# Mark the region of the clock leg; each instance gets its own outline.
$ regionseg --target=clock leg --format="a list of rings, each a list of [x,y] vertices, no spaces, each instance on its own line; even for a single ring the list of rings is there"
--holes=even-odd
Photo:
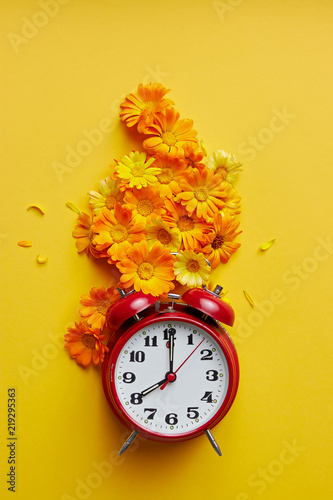
[[[210,430],[208,428],[205,432],[210,442],[214,449],[220,457],[221,455],[222,457],[222,453]]]
[[[138,435],[138,431],[136,430],[134,430],[129,436],[123,445],[120,451],[119,450],[119,455],[122,455],[127,449],[137,436]]]

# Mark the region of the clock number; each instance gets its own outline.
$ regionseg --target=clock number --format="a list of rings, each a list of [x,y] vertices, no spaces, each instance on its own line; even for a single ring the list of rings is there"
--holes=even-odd
[[[206,373],[206,379],[210,381],[214,381],[218,380],[218,371],[216,370],[208,370]]]
[[[199,417],[199,412],[197,410],[200,408],[198,407],[188,407],[187,410],[187,417],[191,419],[195,419]]]
[[[212,393],[213,392],[207,391],[206,391],[204,395],[201,399],[201,401],[204,401],[208,403],[212,403],[213,402]]]
[[[144,346],[147,347],[151,347],[149,346],[156,347],[158,346],[157,341],[157,336],[152,337],[148,336],[144,339]]]
[[[205,349],[200,352],[201,356],[202,354],[201,360],[213,360],[213,355],[212,351],[208,349]]]
[[[126,383],[133,383],[135,381],[136,377],[134,373],[130,372],[125,372],[123,375],[123,381]]]
[[[194,345],[193,338],[193,334],[191,334],[187,336],[187,337],[188,340],[187,345]]]
[[[174,328],[168,328],[162,331],[164,335],[163,340],[169,340],[171,334],[172,335],[173,335],[175,340],[176,329]]]
[[[147,417],[148,420],[153,420],[155,415],[157,411],[157,409],[151,408],[146,408],[145,407],[144,412],[151,412]]]
[[[131,394],[130,402],[133,404],[137,405],[142,403],[143,401],[142,397],[143,398],[141,393],[135,393]]]
[[[139,351],[135,352],[136,351],[131,351],[130,354],[130,362],[144,362],[145,360],[145,354],[143,351]]]
[[[178,423],[178,415],[174,413],[170,413],[166,415],[165,419],[166,423],[170,425],[174,425]]]

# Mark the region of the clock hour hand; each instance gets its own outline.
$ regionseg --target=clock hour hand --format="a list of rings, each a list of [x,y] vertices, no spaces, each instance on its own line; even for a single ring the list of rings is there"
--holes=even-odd
[[[141,392],[141,396],[145,396],[149,394],[149,393],[153,391],[165,383],[165,382],[169,379],[165,378],[164,379],[160,381],[149,387]]]

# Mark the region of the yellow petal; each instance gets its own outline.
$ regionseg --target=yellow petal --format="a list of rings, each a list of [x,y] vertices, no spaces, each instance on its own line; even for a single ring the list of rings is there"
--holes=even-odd
[[[254,308],[254,304],[253,300],[249,294],[246,290],[243,290],[244,295],[247,300],[252,308],[253,306]]]
[[[32,246],[32,242],[31,241],[23,240],[21,241],[19,241],[18,244],[19,246],[24,247],[30,247]]]
[[[66,202],[66,207],[73,211],[74,212],[78,214],[82,214],[81,210],[73,203],[71,202]]]
[[[28,211],[32,209],[35,209],[36,210],[43,215],[45,214],[45,210],[41,207],[37,205],[31,205],[27,208],[27,212]]]
[[[266,251],[268,249],[273,245],[276,240],[276,238],[274,238],[265,243],[260,246],[260,250],[262,251]]]
[[[43,264],[47,262],[48,261],[48,257],[46,255],[38,254],[36,259],[39,264]]]
[[[201,139],[200,144],[201,148],[203,153],[204,153],[204,156],[207,156],[208,154],[207,150],[204,144],[204,141],[202,140]]]

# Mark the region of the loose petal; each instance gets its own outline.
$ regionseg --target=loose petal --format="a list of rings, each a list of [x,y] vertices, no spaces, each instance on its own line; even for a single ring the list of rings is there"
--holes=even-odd
[[[276,240],[276,238],[274,238],[265,243],[260,246],[260,250],[262,251],[266,251],[268,249],[273,245]]]
[[[31,241],[23,240],[21,241],[19,241],[18,244],[19,246],[24,247],[30,247],[32,246],[32,242]]]
[[[70,202],[66,202],[66,207],[73,211],[74,212],[78,214],[82,214],[82,212],[80,210],[74,203]]]
[[[48,257],[46,255],[38,254],[36,259],[39,264],[44,264],[48,261]]]
[[[247,300],[252,308],[254,307],[254,303],[253,300],[249,294],[246,290],[243,290],[244,295]]]
[[[37,205],[30,205],[27,209],[28,212],[29,210],[33,209],[37,210],[40,214],[45,215],[45,210],[41,207]]]

